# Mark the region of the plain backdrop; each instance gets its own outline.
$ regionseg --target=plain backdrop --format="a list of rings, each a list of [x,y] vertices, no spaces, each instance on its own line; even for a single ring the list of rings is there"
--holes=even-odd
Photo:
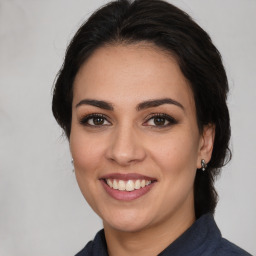
[[[70,256],[79,251],[95,234],[102,226],[101,221],[90,209],[79,191],[71,165],[68,143],[52,116],[51,109],[52,86],[56,74],[62,63],[66,46],[79,26],[97,8],[108,1],[102,0],[0,0],[0,256]],[[223,170],[221,177],[216,183],[220,198],[215,217],[223,236],[256,255],[256,185],[256,161],[256,135],[255,131],[256,123],[256,4],[256,0],[169,0],[186,11],[207,31],[222,54],[230,84],[229,106],[231,115],[233,160]]]

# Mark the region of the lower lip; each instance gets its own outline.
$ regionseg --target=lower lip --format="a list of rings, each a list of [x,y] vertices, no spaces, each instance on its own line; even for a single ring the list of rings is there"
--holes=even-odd
[[[131,201],[141,197],[150,191],[153,186],[154,186],[155,182],[152,183],[144,187],[145,188],[136,189],[132,191],[122,191],[114,189],[110,187],[106,184],[104,180],[100,180],[106,192],[113,198],[117,200],[126,201]]]

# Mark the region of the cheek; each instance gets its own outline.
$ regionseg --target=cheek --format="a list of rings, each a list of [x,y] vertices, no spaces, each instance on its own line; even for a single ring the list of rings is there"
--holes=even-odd
[[[197,158],[198,152],[198,142],[195,135],[194,139],[192,133],[184,133],[180,134],[172,134],[168,137],[164,137],[156,142],[152,142],[153,145],[151,153],[152,157],[165,169],[179,172],[184,169],[189,169],[191,170],[196,169]]]
[[[82,129],[78,129],[74,128],[71,132],[70,141],[70,149],[74,162],[74,166],[77,182],[82,193],[84,197],[90,206],[97,212],[97,209],[94,198],[97,193],[99,184],[98,179],[98,174],[97,170],[99,169],[100,159],[102,159],[102,155],[103,149],[99,141],[91,136],[86,136]]]
[[[195,177],[197,164],[197,153],[198,145],[197,140],[193,140],[190,133],[183,133],[181,134],[176,134],[169,137],[168,140],[163,140],[158,146],[154,148],[154,152],[151,154],[154,155],[154,160],[157,164],[160,169],[161,180],[165,182],[162,183],[162,189],[165,192],[158,196],[161,197],[163,202],[169,202],[173,207],[177,207],[183,204],[190,194],[190,200],[193,196],[193,190]],[[167,214],[169,210],[169,207],[165,208]]]
[[[85,174],[96,168],[99,161],[102,157],[102,155],[104,151],[104,143],[96,136],[95,135],[89,136],[84,133],[82,129],[78,129],[74,128],[71,132],[70,141],[70,149],[72,156],[74,160],[74,164],[78,172],[82,172]]]
[[[79,127],[75,127],[71,130],[70,143],[70,149],[74,162],[74,166],[76,178],[81,191],[86,200],[91,206],[94,210],[94,202],[93,197],[94,199],[95,194],[98,190],[99,182],[98,183],[99,174],[97,170],[99,170],[100,165],[104,150],[103,145],[105,144],[100,142],[98,136],[89,136],[85,133],[83,129]]]
[[[169,201],[173,203],[173,205],[179,205],[187,196],[193,192],[194,181],[196,172],[197,162],[197,156],[198,144],[197,139],[193,139],[191,132],[186,132],[172,134],[167,138],[162,140],[158,140],[157,147],[154,147],[154,152],[151,153],[155,161],[160,169],[161,180],[164,180],[163,186],[163,190],[169,193],[163,193],[164,201]]]

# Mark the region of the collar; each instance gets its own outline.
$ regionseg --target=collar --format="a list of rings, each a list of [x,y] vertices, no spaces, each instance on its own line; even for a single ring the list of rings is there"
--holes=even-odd
[[[185,232],[157,256],[183,256],[187,255],[194,256],[202,255],[206,250],[209,254],[209,255],[215,251],[222,239],[221,234],[213,218],[212,214],[205,214],[195,221],[190,228],[185,231]],[[108,256],[106,242],[104,232],[102,228],[96,235],[94,240],[87,244],[87,245],[82,252],[86,254],[77,254],[77,256],[81,255],[100,256]]]
[[[186,255],[195,256],[202,255],[206,250],[210,254],[215,251],[222,239],[221,234],[215,222],[212,214],[205,214],[195,221],[190,228],[186,230],[183,234],[172,243],[163,251],[158,256],[166,256],[170,255],[175,256],[181,256]]]

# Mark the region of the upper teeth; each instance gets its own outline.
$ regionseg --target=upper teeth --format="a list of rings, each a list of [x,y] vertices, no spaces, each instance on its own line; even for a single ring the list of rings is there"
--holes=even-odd
[[[133,191],[133,190],[142,188],[152,183],[151,182],[150,180],[135,180],[137,181],[131,180],[126,181],[122,180],[110,179],[106,179],[107,184],[112,188],[117,190],[124,191]]]

